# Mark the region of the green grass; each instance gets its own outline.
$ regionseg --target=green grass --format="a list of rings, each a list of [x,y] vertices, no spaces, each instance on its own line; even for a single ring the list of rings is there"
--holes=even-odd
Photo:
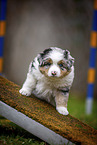
[[[0,145],[47,145],[47,143],[46,143],[29,133],[23,129],[19,127],[13,123],[9,121],[2,117],[0,117]],[[71,115],[77,118],[83,122],[89,125],[95,129],[97,129],[97,112],[96,114],[97,106],[97,100],[94,100],[93,105],[93,110],[91,115],[86,115],[85,112],[85,99],[82,98],[78,96],[74,96],[70,95],[68,103],[68,108],[70,115]]]
[[[4,137],[6,136],[1,136],[0,139],[1,137],[0,144],[9,145],[45,145],[45,143],[44,142],[40,142],[40,143],[34,139],[21,137],[17,135],[15,138],[12,134],[12,136],[8,136]]]
[[[68,109],[70,113],[70,115],[71,115],[77,118],[83,122],[89,125],[95,129],[97,129],[97,102],[96,98],[93,102],[92,114],[88,115],[86,114],[85,109],[86,105],[85,107],[86,103],[86,99],[81,98],[83,99],[80,98],[82,97],[78,97],[74,96],[76,97],[70,95],[70,97],[68,103]]]
[[[11,122],[2,117],[0,117],[0,145],[47,145],[46,143],[36,137],[29,133],[25,130]]]

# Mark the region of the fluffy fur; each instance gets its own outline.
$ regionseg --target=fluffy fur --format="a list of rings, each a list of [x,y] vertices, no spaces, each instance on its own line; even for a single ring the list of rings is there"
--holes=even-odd
[[[51,47],[47,49],[46,49],[41,53],[37,55],[37,56],[30,64],[29,69],[26,80],[25,81],[22,87],[19,92],[23,95],[30,96],[32,92],[33,93],[38,97],[38,98],[43,99],[56,106],[56,110],[61,114],[66,115],[70,114],[69,113],[67,109],[67,103],[69,95],[69,91],[73,81],[74,77],[74,58],[71,56],[69,51],[67,50],[63,50],[60,48],[55,47]]]

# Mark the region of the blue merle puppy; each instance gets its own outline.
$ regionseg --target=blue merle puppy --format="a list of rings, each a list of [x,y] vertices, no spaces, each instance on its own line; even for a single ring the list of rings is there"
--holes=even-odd
[[[69,91],[71,86],[73,82],[74,76],[74,58],[71,56],[69,51],[67,50],[63,50],[60,48],[55,47],[51,47],[47,49],[46,49],[41,53],[37,55],[37,56],[30,64],[29,69],[26,80],[25,81],[22,87],[19,92],[23,95],[30,96],[32,92],[33,93],[36,94],[37,97],[41,99],[43,99],[52,104],[56,106],[56,110],[61,114],[66,115],[70,114],[69,113],[67,109],[67,104],[69,95]]]

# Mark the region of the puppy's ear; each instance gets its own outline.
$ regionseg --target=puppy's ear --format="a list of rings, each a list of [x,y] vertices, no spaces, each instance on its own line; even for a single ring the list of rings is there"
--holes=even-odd
[[[72,67],[74,64],[75,59],[71,56],[69,59],[71,63]]]
[[[67,50],[65,50],[64,53],[64,58],[67,59],[68,59],[68,58],[70,54],[71,53]]]
[[[64,57],[67,61],[68,64],[68,61],[71,68],[74,64],[74,60],[76,60],[71,56],[69,51],[67,50],[65,50],[64,53]]]
[[[39,63],[39,66],[42,66],[43,58],[42,60],[41,54],[38,54],[37,59]]]
[[[42,53],[38,54],[37,59],[39,63],[40,67],[41,65],[42,67],[43,61],[49,53],[50,52],[52,51],[52,48],[47,48],[49,49],[45,49]]]

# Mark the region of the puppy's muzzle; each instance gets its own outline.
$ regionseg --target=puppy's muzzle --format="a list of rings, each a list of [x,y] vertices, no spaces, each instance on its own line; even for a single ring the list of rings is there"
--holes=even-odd
[[[53,77],[57,75],[57,72],[56,71],[52,71],[51,73]]]

